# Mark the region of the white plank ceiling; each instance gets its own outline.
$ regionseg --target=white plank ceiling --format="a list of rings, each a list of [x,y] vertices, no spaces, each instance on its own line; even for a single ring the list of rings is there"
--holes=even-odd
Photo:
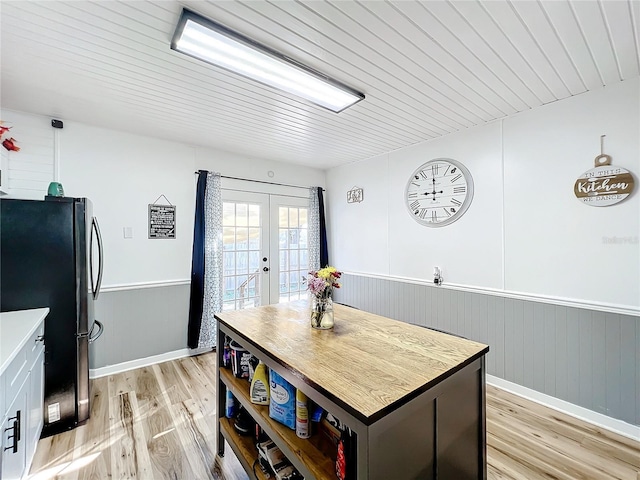
[[[1,98],[3,108],[25,111],[259,157],[325,168],[381,154],[640,75],[639,0],[569,1],[559,0],[427,1],[149,1],[1,1]],[[170,50],[170,41],[183,5],[362,91],[367,99],[338,115],[283,93]]]

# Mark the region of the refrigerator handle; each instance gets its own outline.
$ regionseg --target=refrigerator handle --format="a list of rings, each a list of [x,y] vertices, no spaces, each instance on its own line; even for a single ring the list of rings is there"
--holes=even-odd
[[[94,324],[88,338],[89,343],[92,343],[96,340],[102,335],[104,328],[103,324],[97,320],[94,320]],[[96,323],[98,327],[98,331],[94,336],[93,331],[95,329]]]
[[[102,239],[97,219],[96,217],[92,217],[91,243],[90,248],[90,272],[92,288],[92,293],[95,301],[98,297],[100,290],[103,273],[103,248]],[[99,259],[98,279],[94,284],[93,265],[93,234],[95,230],[97,240]]]

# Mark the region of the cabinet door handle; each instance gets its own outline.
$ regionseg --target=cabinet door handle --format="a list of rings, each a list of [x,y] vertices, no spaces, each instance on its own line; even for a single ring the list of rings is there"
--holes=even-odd
[[[5,429],[5,432],[13,430],[13,434],[8,436],[7,439],[12,439],[12,445],[4,448],[5,451],[12,450],[12,453],[17,453],[18,449],[18,443],[20,440],[20,431],[21,411],[18,410],[15,417],[8,418],[9,422],[13,420],[13,426]]]
[[[15,420],[12,427],[8,428],[5,429],[5,432],[11,430],[13,430],[13,434],[8,436],[7,435],[7,439],[13,439],[12,444],[7,447],[5,447],[3,451],[12,450],[12,453],[17,453],[18,447],[18,441],[16,433],[16,430],[19,429],[17,420]]]
[[[15,417],[9,418],[9,421],[13,420],[14,422],[14,428],[16,428],[16,430],[14,434],[18,440],[16,441],[20,441],[20,437],[21,433],[20,434],[21,427],[20,429],[21,423],[21,412],[22,411],[18,410]]]

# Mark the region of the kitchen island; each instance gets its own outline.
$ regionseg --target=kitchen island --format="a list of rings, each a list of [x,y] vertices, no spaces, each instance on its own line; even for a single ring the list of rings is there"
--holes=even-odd
[[[218,329],[218,366],[222,364],[225,335],[236,341],[328,412],[338,418],[356,434],[355,462],[357,467],[356,479],[397,480],[447,478],[460,480],[486,478],[485,382],[484,357],[490,347],[479,343],[335,304],[335,328],[325,331],[311,329],[308,306],[306,300],[216,314]],[[299,439],[291,430],[269,418],[268,407],[253,405],[248,397],[248,381],[234,377],[228,370],[220,367],[217,373],[218,384],[217,417],[219,454],[224,454],[224,438],[228,441],[251,478],[260,478],[260,472],[254,475],[252,466],[256,453],[250,441],[238,436],[232,428],[233,420],[224,418],[226,390],[230,390],[306,479],[336,479],[332,453],[312,436],[310,440]]]

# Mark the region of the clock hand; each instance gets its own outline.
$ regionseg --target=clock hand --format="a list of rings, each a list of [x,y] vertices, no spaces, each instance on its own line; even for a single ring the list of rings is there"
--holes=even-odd
[[[436,177],[432,178],[433,185],[433,189],[432,194],[434,195],[433,200],[434,201],[436,200],[435,196],[437,192],[436,191],[436,183],[435,178]],[[441,191],[440,193],[442,193]]]

